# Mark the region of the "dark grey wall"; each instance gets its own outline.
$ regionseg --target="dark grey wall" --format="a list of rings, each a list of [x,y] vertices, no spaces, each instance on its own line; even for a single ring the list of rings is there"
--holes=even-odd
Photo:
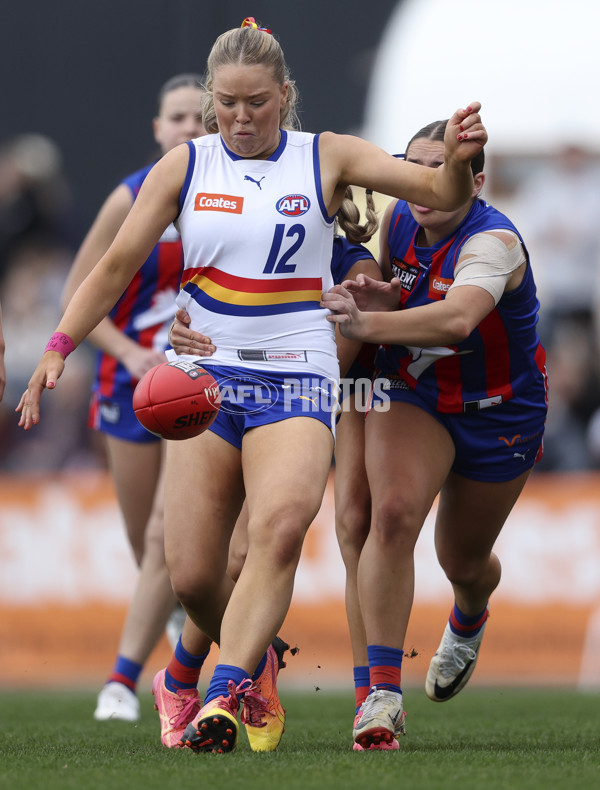
[[[352,132],[360,126],[373,54],[388,19],[399,0],[307,0],[290,3],[283,0],[127,0],[54,0],[5,0],[0,11],[0,143],[18,132],[39,132],[56,140],[62,152],[67,176],[77,202],[80,232],[84,233],[106,195],[121,177],[145,163],[154,150],[150,122],[154,113],[157,90],[168,77],[183,71],[203,71],[207,53],[217,35],[251,15],[278,35],[302,97],[301,116],[304,129]]]

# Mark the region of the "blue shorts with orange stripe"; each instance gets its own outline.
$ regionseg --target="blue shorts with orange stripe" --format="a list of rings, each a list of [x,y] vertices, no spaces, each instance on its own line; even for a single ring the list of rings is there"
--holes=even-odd
[[[481,408],[475,408],[458,413],[444,413],[436,410],[401,379],[379,376],[374,382],[371,407],[384,410],[396,402],[409,403],[425,411],[442,424],[451,436],[456,451],[452,471],[466,478],[483,482],[502,482],[512,480],[533,467],[542,455],[547,406],[542,393],[538,404],[527,394],[518,395],[500,404]]]
[[[251,428],[281,421],[293,417],[312,417],[325,424],[335,438],[335,427],[340,411],[338,382],[316,374],[302,374],[286,372],[257,370],[229,366],[211,365],[206,358],[196,363],[210,372],[219,385],[221,392],[221,405],[217,417],[209,430],[241,450],[243,434]]]

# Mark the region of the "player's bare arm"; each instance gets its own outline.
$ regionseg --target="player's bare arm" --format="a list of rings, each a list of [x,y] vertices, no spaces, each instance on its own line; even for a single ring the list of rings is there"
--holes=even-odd
[[[395,158],[371,143],[356,137],[325,132],[320,137],[319,148],[325,202],[331,215],[338,210],[346,185],[355,185],[440,210],[453,210],[470,198],[473,187],[473,179],[469,164],[472,158],[477,155],[487,140],[487,134],[479,117],[480,102],[474,102],[465,110],[458,110],[449,121],[446,135],[444,164],[436,170]]]
[[[352,294],[343,286],[338,285],[322,296],[322,305],[333,312],[327,317],[330,322],[340,324],[340,331],[347,337],[370,342],[427,347],[457,343],[467,338],[475,328],[494,307],[494,299],[487,291],[477,286],[466,286],[459,288],[440,302],[393,312],[360,312]]]
[[[177,216],[179,195],[185,176],[188,160],[188,147],[182,144],[163,157],[148,175],[132,208],[111,246],[74,294],[57,328],[57,332],[68,336],[76,347],[109,312],[148,256],[167,226]],[[39,404],[44,388],[53,389],[64,368],[64,357],[56,351],[50,350],[44,353],[16,409],[21,415],[18,425],[28,430],[39,422]]]

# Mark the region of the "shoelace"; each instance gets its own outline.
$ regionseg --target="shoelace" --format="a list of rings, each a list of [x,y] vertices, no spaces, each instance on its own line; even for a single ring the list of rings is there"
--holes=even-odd
[[[169,720],[170,723],[173,728],[177,728],[181,725],[189,722],[200,708],[200,701],[197,696],[187,695],[184,697],[178,694],[177,697],[177,703],[180,708]]]
[[[239,701],[238,697],[246,693],[246,691],[252,687],[252,681],[247,678],[237,686],[234,681],[230,680],[228,683],[228,689],[229,697],[220,697],[214,701],[215,706],[226,710],[235,716],[239,708]]]
[[[452,676],[455,672],[457,667],[460,670],[464,669],[468,661],[473,661],[477,656],[476,651],[468,644],[456,641],[451,641],[443,652],[441,657],[439,670],[442,675],[447,676]]]
[[[369,695],[368,704],[367,701],[361,706],[361,711],[359,721],[363,716],[372,717],[382,712],[387,713],[387,709],[389,708],[389,698],[384,690],[376,690]]]
[[[263,721],[263,715],[268,712],[268,700],[257,691],[257,684],[248,679],[246,682],[250,684],[244,689],[243,704],[241,718],[242,723],[255,727],[262,727],[266,726],[266,721]]]

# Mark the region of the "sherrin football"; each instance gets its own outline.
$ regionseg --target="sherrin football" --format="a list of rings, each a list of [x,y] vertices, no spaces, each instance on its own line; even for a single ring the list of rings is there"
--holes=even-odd
[[[165,439],[174,440],[181,440],[194,437],[204,432],[214,422],[220,407],[220,392],[218,384],[208,371],[192,363],[182,360],[161,363],[149,370],[139,381],[133,395],[133,409],[140,423],[149,431]]]

